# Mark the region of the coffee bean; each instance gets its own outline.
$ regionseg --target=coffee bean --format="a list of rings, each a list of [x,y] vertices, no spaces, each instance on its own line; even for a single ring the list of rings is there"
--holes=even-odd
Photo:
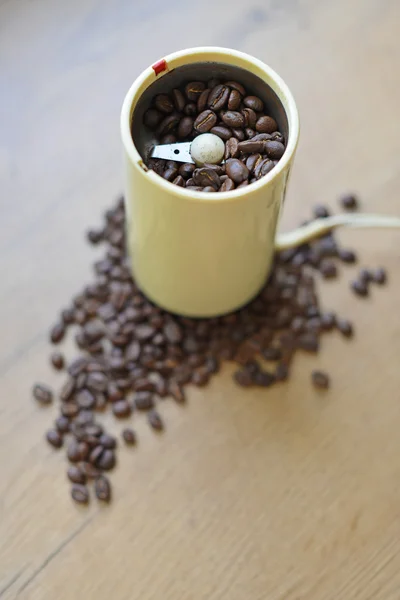
[[[246,165],[249,170],[251,174],[257,166],[263,159],[262,160],[262,155],[259,153],[254,153],[256,154],[252,154],[247,158],[246,163]]]
[[[177,382],[173,380],[171,381],[170,381],[168,390],[170,395],[171,395],[176,402],[180,404],[185,403],[186,400],[184,392],[182,386]]]
[[[96,467],[90,463],[86,462],[82,462],[79,464],[79,468],[88,479],[94,479],[100,475],[100,470]]]
[[[292,320],[291,325],[291,329],[295,334],[299,334],[299,333],[304,331],[305,327],[305,320],[303,317],[297,316]]]
[[[129,403],[125,400],[118,400],[117,402],[113,403],[113,408],[112,406],[113,414],[118,418],[126,418],[130,416],[131,410]]]
[[[172,344],[177,344],[181,342],[183,338],[182,329],[175,321],[170,321],[165,324],[163,330],[166,340]]]
[[[260,141],[247,140],[239,143],[239,151],[246,154],[260,153],[263,152],[265,142],[260,140]]]
[[[209,108],[216,112],[224,108],[228,101],[230,95],[230,91],[228,87],[222,84],[219,84],[212,89],[208,97],[208,104]]]
[[[220,190],[222,192],[229,191],[233,191],[231,190],[235,189],[235,185],[233,181],[228,177],[226,178],[222,184]]]
[[[64,309],[61,314],[62,320],[65,325],[69,325],[73,323],[74,321],[74,313],[73,309]]]
[[[95,479],[95,494],[98,499],[104,502],[109,502],[111,499],[111,486],[109,481],[107,477],[103,475],[101,475]]]
[[[260,387],[269,387],[275,383],[275,376],[267,371],[259,371],[254,374],[253,378],[254,384]]]
[[[178,175],[172,182],[173,184],[178,186],[181,187],[185,187],[185,181],[182,176]]]
[[[233,182],[237,184],[243,181],[248,178],[249,172],[247,168],[244,163],[237,159],[228,159],[226,162],[226,172],[229,177]]]
[[[200,95],[197,102],[197,109],[198,113],[199,113],[203,112],[206,108],[208,103],[208,99],[211,91],[209,88],[206,88]]]
[[[124,442],[128,445],[132,445],[136,444],[136,437],[135,433],[132,429],[128,428],[122,431],[122,435]]]
[[[164,398],[168,395],[168,390],[167,383],[166,379],[163,378],[160,373],[158,373],[159,377],[155,383],[155,392],[159,397]]]
[[[244,105],[249,108],[250,108],[256,112],[262,112],[264,108],[264,105],[260,98],[259,98],[255,96],[246,96],[243,101]]]
[[[336,322],[336,318],[334,313],[330,312],[328,313],[323,313],[321,316],[321,326],[323,330],[328,331],[332,330]]]
[[[79,407],[85,409],[90,409],[94,408],[96,403],[95,396],[87,389],[82,389],[76,396],[76,401]]]
[[[51,330],[50,335],[51,342],[54,344],[58,344],[64,337],[65,333],[65,328],[64,323],[60,322],[55,324]]]
[[[250,129],[253,131],[252,138],[255,134],[255,132],[257,120],[257,116],[255,112],[255,111],[250,108],[246,108],[241,111],[241,112],[244,118],[246,128],[252,128]]]
[[[177,132],[178,136],[179,139],[183,139],[187,137],[192,133],[194,121],[192,117],[186,116],[180,120]]]
[[[245,128],[245,135],[247,139],[252,139],[255,135],[255,131],[253,129],[249,128]]]
[[[171,182],[176,178],[178,170],[175,168],[167,168],[164,173],[162,177],[168,181],[172,181]]]
[[[240,128],[244,127],[244,118],[242,114],[240,112],[236,111],[226,111],[222,116],[222,121],[229,127],[236,128]]]
[[[245,135],[243,129],[233,128],[232,131],[233,136],[240,142],[245,140]]]
[[[330,384],[330,380],[328,375],[325,372],[317,370],[314,370],[311,375],[313,386],[319,389],[325,389],[329,388]]]
[[[340,201],[341,204],[344,210],[357,210],[359,203],[357,196],[355,194],[347,193],[341,196]]]
[[[66,433],[69,431],[70,427],[70,422],[68,418],[61,415],[55,421],[55,425],[57,429],[60,433]]]
[[[144,410],[148,410],[154,407],[154,401],[152,392],[144,391],[136,392],[134,396],[134,400],[133,400],[135,408],[141,411]]]
[[[220,179],[216,172],[212,169],[206,167],[202,167],[195,170],[193,174],[193,179],[196,185],[201,186],[212,186],[214,190],[218,190],[221,184]]]
[[[229,140],[232,136],[232,134],[231,129],[221,125],[216,125],[210,129],[210,133],[216,135],[225,141]]]
[[[244,87],[239,83],[235,81],[228,81],[224,84],[233,90],[235,90],[239,92],[239,93],[242,97],[246,96],[246,91]]]
[[[283,363],[281,363],[277,365],[275,372],[275,380],[278,381],[286,381],[288,377],[289,373],[289,370],[287,365]]]
[[[87,487],[83,485],[79,484],[74,484],[72,487],[71,491],[71,495],[74,501],[78,503],[79,504],[88,504],[89,500],[89,493]]]
[[[63,445],[63,441],[62,437],[59,432],[56,429],[52,429],[47,432],[46,437],[47,441],[55,448],[59,448]]]
[[[95,393],[98,392],[102,392],[106,391],[108,382],[106,374],[99,371],[95,371],[88,374],[86,381],[86,385],[88,389]]]
[[[58,352],[53,352],[51,356],[51,362],[54,368],[58,370],[59,370],[63,369],[64,365],[64,358],[62,354]]]
[[[318,240],[315,244],[315,247],[322,257],[332,257],[338,255],[338,248],[335,240],[331,236],[327,236]]]
[[[69,461],[74,463],[77,462],[81,461],[84,457],[81,453],[81,449],[76,441],[72,441],[68,446],[67,451],[67,457]]]
[[[366,269],[361,269],[359,273],[359,279],[362,283],[367,284],[371,282],[373,278],[372,272],[370,270]]]
[[[35,399],[39,404],[44,405],[48,405],[52,403],[53,397],[53,392],[49,387],[42,384],[35,384],[33,388],[33,395]]]
[[[99,441],[102,446],[107,449],[112,449],[116,448],[117,442],[115,437],[114,437],[104,433],[100,436]]]
[[[173,102],[171,101],[170,97],[166,94],[160,94],[155,97],[154,103],[156,108],[159,112],[166,114],[169,114],[173,112],[174,108]]]
[[[161,431],[164,429],[164,425],[162,420],[160,416],[155,410],[151,410],[151,411],[147,413],[148,420],[149,424],[152,428],[153,429],[157,431]]]
[[[103,241],[104,237],[104,231],[102,230],[96,230],[92,229],[88,231],[86,235],[88,240],[91,244],[96,245],[102,241]],[[64,320],[63,318],[64,323],[68,323]],[[70,322],[73,322],[73,317],[72,319]]]
[[[272,137],[271,135],[264,133],[258,133],[254,136],[253,141],[271,141]]]
[[[101,436],[103,432],[103,428],[101,425],[94,423],[89,422],[89,423],[86,427],[86,431],[87,435],[92,436],[99,437]]]
[[[282,353],[281,349],[276,347],[271,346],[262,350],[262,354],[265,360],[270,361],[276,361],[281,359]]]
[[[186,97],[190,100],[194,102],[196,102],[203,91],[206,87],[205,83],[200,81],[193,81],[188,83],[185,87],[185,91]]]
[[[357,258],[356,259],[356,254],[351,250],[344,249],[340,249],[339,252],[339,257],[343,262],[351,264],[356,262]]]
[[[148,128],[153,130],[156,129],[160,122],[163,117],[162,113],[155,109],[149,109],[145,112],[143,120],[144,123]]]
[[[82,390],[82,388],[86,385],[87,375],[86,373],[80,373],[76,379],[75,384],[76,391]],[[89,408],[91,407],[87,407],[85,408]]]
[[[142,325],[138,325],[135,329],[135,336],[137,340],[142,341],[146,341],[150,339],[154,336],[156,332],[154,328],[150,325],[144,324],[140,324]]]
[[[106,448],[100,457],[97,462],[97,466],[99,469],[106,470],[106,471],[110,470],[115,466],[116,462],[115,455],[113,451]]]
[[[239,148],[239,144],[238,140],[234,137],[232,137],[226,142],[225,147],[225,154],[224,156],[225,160],[226,160],[230,158],[238,158],[240,153]]]
[[[177,88],[174,88],[171,93],[174,106],[174,107],[178,112],[182,112],[185,106],[186,102],[185,98],[181,91]]]
[[[350,283],[352,291],[357,295],[362,297],[366,297],[367,296],[369,292],[368,285],[365,281],[359,280],[355,280]]]
[[[376,270],[372,272],[372,281],[378,284],[378,285],[382,285],[386,283],[387,281],[387,276],[386,271],[382,268],[377,268]]]
[[[351,323],[347,320],[345,319],[341,319],[337,318],[336,321],[336,325],[338,329],[342,334],[345,337],[352,337],[353,335],[353,327]]]
[[[203,167],[209,168],[215,171],[220,177],[225,174],[225,165],[221,165],[209,163],[204,163]]]
[[[263,116],[259,118],[258,119],[255,125],[256,132],[263,133],[271,134],[278,129],[276,128],[278,127],[276,122],[272,117],[268,116]]]
[[[313,333],[304,333],[299,336],[297,340],[297,346],[305,351],[314,353],[318,352],[319,348],[319,341],[317,335]]]
[[[238,185],[236,189],[240,189],[249,185],[249,181],[248,180],[244,180],[243,182]]]
[[[161,136],[160,140],[160,144],[172,144],[177,142],[177,138],[174,134],[168,133],[166,134]],[[155,170],[161,176],[164,169],[164,165],[160,158],[160,162],[158,162],[158,168],[152,169]],[[157,159],[151,159],[154,160],[159,160]]]
[[[188,163],[183,163],[179,169],[179,173],[185,180],[189,179],[192,175],[196,165]]]
[[[208,132],[216,125],[217,121],[217,116],[213,111],[209,110],[205,110],[197,116],[194,122],[194,128],[200,133],[204,133]]]
[[[178,124],[180,120],[178,115],[174,114],[173,114],[166,116],[161,122],[158,127],[157,131],[160,136],[164,135],[172,131]]]
[[[179,163],[173,160],[170,160],[166,161],[166,168],[173,168],[178,169],[180,165]]]
[[[203,367],[196,370],[192,373],[191,381],[194,385],[198,387],[202,387],[206,385],[208,383],[209,379],[209,374],[207,370]]]
[[[205,367],[210,375],[215,374],[219,372],[219,364],[216,358],[212,356],[211,356],[206,359],[205,363]]]
[[[251,375],[248,371],[244,370],[239,370],[234,373],[234,379],[239,386],[244,387],[250,387],[254,385],[254,383]]]
[[[72,419],[79,413],[79,409],[78,405],[74,402],[70,402],[63,404],[61,407],[61,414],[66,417]]]
[[[94,465],[97,465],[98,461],[102,455],[104,451],[104,448],[100,445],[96,445],[91,451],[89,455],[89,462]]]
[[[195,116],[197,113],[197,107],[195,103],[191,102],[190,102],[186,104],[183,111],[185,115],[190,116]]]
[[[306,321],[305,326],[306,330],[315,334],[315,333],[319,333],[322,329],[322,320],[318,317],[313,317],[311,318],[310,318]]]
[[[254,175],[258,180],[269,172],[274,168],[274,164],[273,163],[270,159],[266,158],[267,159],[263,159],[257,163],[254,169]]]
[[[326,218],[330,216],[330,213],[327,207],[323,205],[319,204],[314,207],[313,212],[315,218]]]
[[[88,429],[87,426],[93,426],[101,430],[101,426],[97,425],[94,425],[94,413],[92,410],[82,409],[79,414],[75,420],[75,424],[86,427],[86,431]]]
[[[115,382],[110,382],[107,387],[107,394],[108,398],[111,403],[114,403],[121,399],[122,399],[123,395],[121,391],[119,389]]]
[[[337,268],[334,262],[330,260],[326,259],[324,259],[320,264],[320,271],[323,277],[323,278],[328,279],[336,278],[337,276]]]
[[[265,151],[270,159],[279,159],[283,156],[285,149],[284,145],[280,142],[276,141],[266,141],[265,144]]]
[[[67,473],[67,475],[70,481],[77,484],[85,484],[86,482],[86,476],[79,467],[74,465],[69,467]]]
[[[241,102],[241,97],[240,93],[236,90],[232,90],[229,95],[228,100],[228,110],[230,110],[235,111],[239,109]]]

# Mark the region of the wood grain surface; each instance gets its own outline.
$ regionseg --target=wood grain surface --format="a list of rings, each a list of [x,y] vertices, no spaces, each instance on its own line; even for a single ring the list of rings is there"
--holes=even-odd
[[[39,409],[30,398],[31,383],[40,379],[58,386],[62,378],[49,369],[48,329],[58,312],[88,279],[95,254],[84,241],[85,229],[100,222],[100,215],[122,188],[119,112],[125,92],[141,70],[168,52],[197,45],[222,45],[246,51],[267,62],[285,78],[297,99],[303,129],[282,226],[287,229],[308,216],[313,204],[322,201],[337,209],[337,194],[347,189],[359,192],[365,210],[400,215],[400,123],[399,119],[400,3],[395,0],[261,0],[204,2],[101,0],[0,0],[0,470],[0,600],[367,600],[398,600],[400,596],[400,253],[398,232],[345,232],[339,238],[359,252],[363,266],[387,266],[391,283],[364,301],[354,299],[347,284],[354,270],[343,267],[340,280],[320,286],[325,305],[354,320],[357,334],[351,343],[335,335],[326,337],[320,357],[298,356],[290,383],[270,391],[240,391],[234,386],[227,366],[206,390],[191,390],[185,409],[166,401],[161,408],[168,430],[155,436],[137,416],[138,449],[120,448],[118,467],[113,475],[114,503],[104,508],[93,501],[87,510],[71,503],[64,455],[51,450],[42,438],[57,409]],[[323,396],[311,389],[309,372],[318,365],[332,373],[333,389]],[[66,343],[64,352],[73,357],[73,342]]]

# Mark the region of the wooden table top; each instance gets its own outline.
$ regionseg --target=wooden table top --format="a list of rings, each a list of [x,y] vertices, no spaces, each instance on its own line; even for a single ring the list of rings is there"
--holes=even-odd
[[[74,0],[69,2],[0,0],[0,282],[0,415],[0,599],[29,600],[162,600],[397,600],[400,596],[400,317],[399,232],[344,232],[338,237],[358,251],[363,266],[387,266],[390,282],[386,288],[374,288],[371,298],[356,301],[347,284],[355,269],[343,267],[340,281],[322,285],[323,304],[354,320],[357,335],[351,343],[336,335],[326,337],[320,357],[298,356],[290,383],[270,391],[242,391],[232,383],[230,366],[204,390],[191,390],[185,409],[166,401],[161,410],[168,427],[162,436],[153,435],[139,418],[136,427],[140,439],[137,450],[120,449],[118,467],[113,475],[114,502],[106,508],[93,501],[86,510],[71,503],[64,454],[53,451],[42,439],[57,409],[39,409],[31,398],[31,383],[41,379],[57,387],[62,378],[49,369],[48,329],[59,311],[88,279],[95,254],[83,240],[86,228],[100,223],[100,216],[123,187],[118,115],[126,90],[142,69],[173,50],[199,45],[219,45],[241,49],[267,62],[285,78],[296,97],[303,125],[282,227],[290,228],[309,215],[312,205],[322,201],[337,209],[337,197],[344,189],[359,192],[364,210],[400,215],[399,35],[400,3],[393,0],[361,0],[325,2],[314,0],[180,3]],[[332,373],[332,389],[322,397],[310,387],[310,371],[318,365]],[[64,351],[73,357],[71,341]]]

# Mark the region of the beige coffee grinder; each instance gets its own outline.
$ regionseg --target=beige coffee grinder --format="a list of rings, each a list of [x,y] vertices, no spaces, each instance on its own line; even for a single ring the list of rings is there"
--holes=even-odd
[[[122,108],[121,127],[125,165],[125,193],[128,248],[135,280],[146,295],[158,305],[172,312],[191,317],[209,317],[228,313],[241,307],[255,297],[267,280],[275,250],[296,246],[339,226],[366,227],[400,227],[400,218],[361,214],[344,214],[317,220],[294,231],[276,235],[278,221],[283,205],[288,181],[299,137],[299,119],[294,99],[287,85],[271,68],[256,58],[234,50],[210,47],[182,50],[163,58],[147,68],[136,80],[128,92]],[[224,192],[206,193],[175,185],[159,176],[145,165],[151,156],[200,165],[204,163],[222,164],[224,156],[224,142],[213,134],[202,134],[190,142],[160,145],[153,132],[143,125],[144,114],[157,94],[168,93],[190,81],[207,81],[212,78],[239,82],[262,100],[284,136],[286,143],[285,152],[274,168],[262,178],[246,187]]]

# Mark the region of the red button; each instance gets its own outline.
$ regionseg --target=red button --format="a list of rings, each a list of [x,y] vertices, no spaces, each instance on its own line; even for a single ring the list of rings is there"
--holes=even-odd
[[[166,59],[162,59],[156,63],[153,66],[152,64],[152,69],[153,69],[156,75],[157,75],[166,70],[167,70],[167,64],[165,60]]]

